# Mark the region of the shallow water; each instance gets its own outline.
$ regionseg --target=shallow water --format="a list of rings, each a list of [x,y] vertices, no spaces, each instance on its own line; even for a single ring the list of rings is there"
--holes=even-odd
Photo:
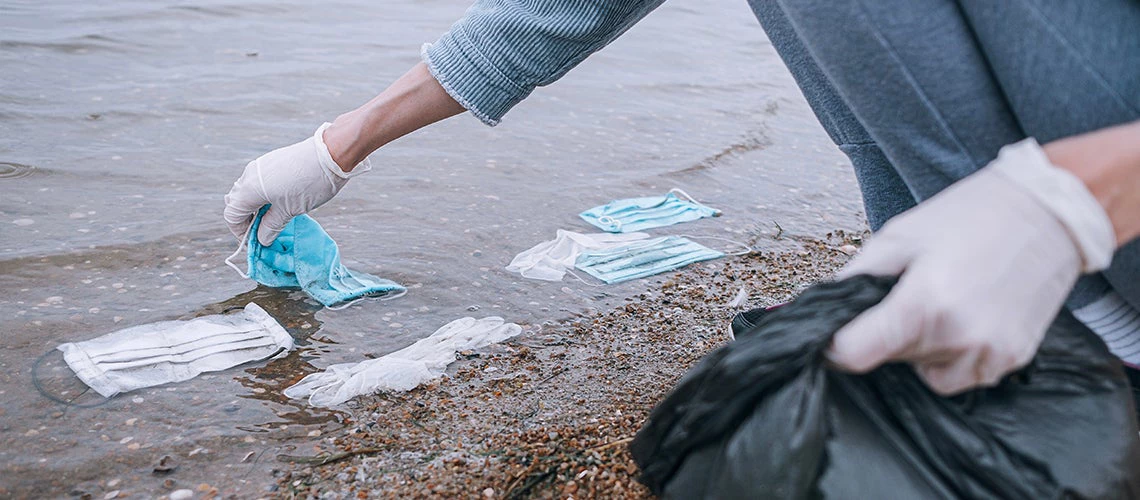
[[[279,390],[316,368],[396,351],[457,317],[495,315],[532,327],[617,303],[661,277],[598,288],[571,281],[552,283],[525,280],[502,269],[515,254],[565,229],[591,231],[575,214],[616,198],[659,194],[678,186],[725,215],[656,231],[752,240],[764,251],[788,246],[772,235],[815,235],[863,226],[854,177],[813,117],[743,0],[672,1],[557,83],[539,91],[493,129],[466,115],[414,134],[373,155],[374,172],[353,180],[337,199],[313,213],[338,242],[349,267],[405,283],[411,293],[394,301],[367,301],[342,311],[323,311],[298,292],[257,288],[221,264],[236,244],[221,221],[222,197],[247,161],[268,150],[303,139],[322,122],[365,101],[418,60],[419,45],[438,36],[468,5],[464,0],[299,2],[295,1],[92,2],[8,0],[0,4],[0,285],[0,328],[4,333],[0,362],[0,494],[65,495],[70,492],[148,494],[169,478],[182,488],[208,483],[239,494],[264,491],[277,453],[307,454],[313,442],[342,425],[345,416],[284,399]],[[93,409],[65,406],[43,397],[33,384],[33,365],[44,391],[77,403],[98,404],[52,352],[55,346],[147,322],[215,313],[253,301],[263,305],[305,346],[284,359],[119,396]],[[150,465],[165,454],[178,458],[179,468],[165,476],[152,474]]]

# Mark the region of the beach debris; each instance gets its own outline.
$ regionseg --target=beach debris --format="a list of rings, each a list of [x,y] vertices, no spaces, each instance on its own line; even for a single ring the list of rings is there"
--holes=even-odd
[[[749,296],[748,292],[747,287],[741,287],[737,294],[735,296],[726,306],[732,308],[738,308],[743,307],[746,303]]]
[[[411,390],[423,383],[443,375],[448,365],[455,361],[459,351],[484,347],[518,335],[523,330],[519,325],[505,322],[501,317],[492,316],[477,320],[472,317],[461,318],[446,324],[428,337],[417,342],[408,347],[376,359],[370,359],[357,363],[332,364],[324,371],[311,374],[284,391],[285,395],[292,398],[308,398],[310,405],[328,407],[339,405],[358,395],[369,394],[385,390],[402,392]]]
[[[61,344],[57,349],[63,352],[65,361],[78,378],[101,395],[108,398],[120,393],[172,382],[184,381],[203,373],[226,369],[243,363],[265,360],[291,350],[293,346],[292,337],[264,309],[250,302],[239,313],[205,316],[183,321],[166,321],[130,327],[85,341]],[[136,395],[131,401],[139,405],[146,400]],[[196,353],[210,352],[208,357]]]

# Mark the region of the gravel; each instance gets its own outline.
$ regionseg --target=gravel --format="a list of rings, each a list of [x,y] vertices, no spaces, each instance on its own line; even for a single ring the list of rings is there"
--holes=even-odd
[[[721,259],[707,265],[695,265],[666,278],[646,279],[647,290],[616,309],[547,325],[542,330],[484,350],[462,353],[445,378],[406,393],[373,395],[356,400],[347,427],[305,456],[281,456],[276,495],[289,498],[397,497],[402,498],[646,498],[649,492],[636,481],[638,471],[626,448],[650,411],[698,359],[727,341],[730,316],[742,310],[784,302],[812,283],[832,277],[863,236],[836,232],[821,240],[800,240],[801,250]],[[744,294],[743,306],[732,307]]]

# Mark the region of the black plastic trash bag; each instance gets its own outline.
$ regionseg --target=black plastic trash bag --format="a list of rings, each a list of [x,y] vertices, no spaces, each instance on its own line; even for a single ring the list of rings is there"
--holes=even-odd
[[[654,493],[669,498],[813,498],[864,499],[929,498],[1140,498],[1140,443],[1129,382],[1120,365],[1098,337],[1065,311],[1053,322],[1032,365],[1003,379],[997,386],[945,399],[930,391],[908,364],[888,364],[865,375],[842,374],[827,367],[822,354],[836,330],[887,295],[894,279],[859,276],[841,282],[818,285],[804,292],[795,302],[764,315],[755,326],[701,361],[653,412],[630,446],[634,458],[643,471],[641,479]]]

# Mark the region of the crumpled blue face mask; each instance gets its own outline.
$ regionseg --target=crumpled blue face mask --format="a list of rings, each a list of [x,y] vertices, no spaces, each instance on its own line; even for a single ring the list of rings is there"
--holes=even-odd
[[[264,285],[272,287],[298,287],[326,307],[372,295],[402,294],[407,290],[395,282],[364,273],[352,272],[341,263],[338,246],[316,221],[307,215],[295,216],[285,227],[270,246],[262,246],[257,239],[258,226],[269,205],[265,205],[257,215],[246,237],[248,272],[241,274]],[[240,272],[227,258],[226,263]]]
[[[674,188],[663,196],[659,196],[616,200],[604,205],[592,208],[579,214],[581,218],[604,231],[615,233],[633,232],[685,222],[707,217],[719,216],[721,211],[699,203],[682,190]]]
[[[617,283],[653,275],[682,267],[691,263],[723,257],[724,253],[709,248],[679,235],[635,242],[624,246],[584,252],[577,259],[575,267],[609,284]]]

